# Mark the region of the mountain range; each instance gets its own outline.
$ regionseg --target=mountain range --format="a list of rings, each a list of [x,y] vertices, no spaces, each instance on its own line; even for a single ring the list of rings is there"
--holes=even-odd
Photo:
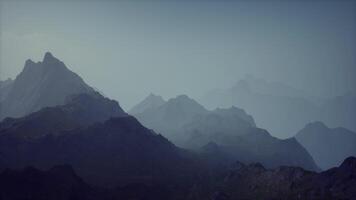
[[[274,137],[267,131],[259,127],[254,118],[242,109],[235,106],[209,110],[186,95],[180,95],[165,101],[162,97],[152,94],[127,113],[121,108],[118,102],[105,97],[86,84],[78,75],[68,69],[65,64],[47,52],[41,62],[26,61],[24,69],[15,79],[0,82],[0,130],[0,199],[41,199],[71,200],[76,199],[101,199],[105,200],[122,199],[192,199],[282,199],[286,197],[290,199],[352,199],[355,195],[355,158],[351,157],[347,159],[338,167],[322,172],[314,172],[320,170],[308,152],[310,147],[305,144],[314,141],[312,130],[316,129],[317,137],[325,137],[319,133],[333,135],[333,131],[347,138],[352,133],[343,129],[331,129],[307,128],[316,124],[309,125],[294,138],[282,139]],[[320,139],[322,143],[338,139],[325,136],[326,140]],[[298,142],[302,138],[306,138],[301,142],[304,147]]]
[[[282,140],[271,136],[267,131],[257,128],[255,124],[254,119],[243,110],[236,107],[232,107],[227,109],[216,109],[212,111],[206,109],[196,101],[185,95],[180,95],[175,98],[170,99],[165,103],[157,107],[146,107],[144,112],[133,114],[143,125],[150,128],[163,135],[179,146],[200,152],[200,148],[211,142],[216,143],[220,148],[224,149],[224,157],[231,161],[238,160],[249,163],[252,162],[260,162],[268,167],[275,167],[281,165],[299,166],[311,170],[318,170],[318,168],[309,154],[294,138],[290,139]],[[146,105],[150,105],[147,101],[149,97],[144,100]]]
[[[249,76],[237,82],[237,83],[230,88],[226,89],[216,89],[208,92],[198,100],[208,108],[213,109],[217,107],[229,107],[233,105],[244,109],[253,116],[257,125],[266,129],[274,136],[281,138],[288,138],[293,136],[298,131],[308,123],[314,121],[322,121],[332,127],[344,127],[356,132],[356,127],[353,121],[356,116],[356,96],[349,94],[342,96],[327,99],[315,97],[302,91],[278,82],[270,82]]]

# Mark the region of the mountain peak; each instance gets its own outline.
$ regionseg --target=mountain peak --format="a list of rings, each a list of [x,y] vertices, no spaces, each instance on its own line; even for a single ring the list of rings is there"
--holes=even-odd
[[[347,158],[343,161],[343,162],[340,167],[345,168],[347,168],[356,169],[356,157],[351,156]]]
[[[147,100],[155,100],[159,101],[164,102],[164,99],[159,95],[153,94],[155,93],[151,93],[144,99]]]
[[[53,56],[50,52],[46,52],[45,54],[42,62],[44,63],[42,64],[48,64],[61,63],[61,61]]]
[[[314,129],[320,130],[325,129],[329,129],[323,122],[319,121],[315,121],[315,122],[308,123],[305,127],[305,128]]]
[[[184,94],[181,95],[178,95],[176,98],[176,99],[181,100],[193,100],[186,95]]]
[[[25,62],[25,66],[32,65],[36,63],[30,59],[27,59]]]
[[[39,110],[44,107],[48,107],[58,105],[62,105],[67,96],[70,95],[82,93],[89,93],[94,90],[84,82],[82,78],[67,68],[63,62],[56,58],[48,51],[44,56],[42,62],[35,62],[29,59],[25,61],[25,65],[20,74],[18,74],[12,84],[11,89],[7,93],[6,98],[2,96],[2,108],[0,114],[0,120],[6,117],[21,117],[25,115]]]
[[[153,109],[158,107],[164,104],[165,102],[165,101],[161,96],[150,93],[145,99],[138,104],[134,106],[134,107],[130,109],[129,113],[132,114],[136,114],[145,112],[147,110]]]
[[[46,52],[44,56],[44,59],[42,60],[49,60],[54,58],[54,57],[50,52]]]
[[[207,111],[203,106],[193,99],[183,94],[184,95],[179,95],[174,98],[169,99],[167,103],[169,105],[167,106],[172,106],[177,108],[180,109],[184,108],[184,109],[192,111],[192,109],[196,111],[192,112],[193,113],[203,113]]]

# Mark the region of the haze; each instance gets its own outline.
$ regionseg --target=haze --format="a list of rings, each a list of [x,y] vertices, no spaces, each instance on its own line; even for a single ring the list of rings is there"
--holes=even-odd
[[[65,62],[69,68],[80,75],[90,85],[94,86],[105,95],[118,100],[126,111],[152,92],[167,98],[182,94],[186,94],[194,98],[199,98],[207,91],[216,88],[228,88],[247,74],[273,81],[279,81],[318,96],[328,97],[355,91],[356,78],[356,5],[355,1],[206,1],[155,1],[151,2],[139,1],[63,1],[12,1],[0,0],[0,79],[14,78],[22,70],[25,60],[30,58],[36,61],[41,61],[44,53],[49,51]]]

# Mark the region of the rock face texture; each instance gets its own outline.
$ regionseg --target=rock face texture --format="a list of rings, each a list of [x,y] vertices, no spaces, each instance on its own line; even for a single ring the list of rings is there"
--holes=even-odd
[[[300,168],[288,167],[280,167],[269,171],[259,164],[253,164],[247,165],[237,162],[222,182],[219,190],[218,190],[216,199],[222,198],[227,199],[310,199],[314,200],[321,199],[356,199],[356,157],[349,157],[338,167],[319,173],[307,171]]]
[[[47,52],[44,57],[43,61],[36,63],[30,60],[26,61],[23,71],[12,81],[7,83],[4,87],[0,86],[0,120],[7,117],[21,117],[25,115],[39,110],[44,107],[53,106],[64,104],[67,97],[74,94],[85,93],[92,93],[95,91],[89,86],[76,74],[68,69],[63,62],[52,56],[52,53]]]
[[[305,147],[320,167],[325,170],[340,165],[344,159],[350,156],[356,156],[356,133],[351,131],[344,128],[331,128],[327,127],[324,123],[320,122],[314,122],[308,124],[301,130],[297,133],[295,137],[301,145]]]

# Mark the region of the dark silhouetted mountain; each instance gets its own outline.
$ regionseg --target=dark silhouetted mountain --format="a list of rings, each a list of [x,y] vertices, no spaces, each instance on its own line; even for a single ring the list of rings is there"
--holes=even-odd
[[[147,112],[147,110],[155,109],[159,107],[165,103],[166,102],[161,96],[155,95],[151,93],[150,95],[145,98],[145,99],[135,106],[128,111],[128,113],[132,115],[141,113],[146,112]]]
[[[56,164],[70,164],[78,173],[82,177],[90,183],[102,185],[113,185],[126,184],[132,182],[141,182],[146,183],[166,181],[172,183],[176,183],[180,181],[185,181],[196,175],[191,171],[196,169],[192,154],[175,146],[166,139],[141,125],[135,118],[128,115],[109,119],[103,123],[98,122],[88,127],[72,128],[78,121],[62,110],[71,107],[66,105],[53,108],[45,108],[25,118],[13,119],[9,122],[3,122],[0,137],[0,168],[20,168],[30,165],[42,169],[47,169]],[[68,129],[58,124],[65,123],[70,124]],[[40,123],[50,123],[51,127]],[[47,130],[51,134],[44,134]],[[76,110],[76,105],[74,108],[68,110]]]
[[[13,170],[7,169],[0,173],[0,198],[6,200],[18,200],[22,199],[35,200],[43,200],[47,199],[60,200],[71,200],[75,199],[88,200],[105,200],[128,199],[146,200],[163,199],[186,199],[191,200],[200,199],[229,200],[238,199],[245,200],[286,199],[321,199],[325,200],[342,199],[355,199],[356,193],[356,157],[349,157],[343,162],[341,166],[319,173],[312,172],[296,167],[288,167],[282,166],[275,169],[267,169],[262,165],[258,163],[254,163],[247,165],[237,161],[227,170],[223,173],[217,174],[218,173],[210,174],[203,179],[198,180],[190,189],[187,196],[183,197],[179,190],[170,188],[165,185],[155,184],[131,183],[124,186],[109,188],[102,188],[90,186],[77,176],[71,167],[67,165],[55,166],[46,171],[39,170],[32,167],[28,167],[22,170]],[[217,175],[219,178],[212,178]]]
[[[94,90],[85,83],[79,76],[68,69],[63,62],[52,56],[52,53],[47,52],[44,57],[43,61],[36,63],[30,60],[27,60],[23,70],[8,87],[10,89],[4,93],[0,90],[2,94],[0,100],[1,107],[0,114],[0,119],[7,117],[21,117],[25,115],[39,110],[45,107],[64,104],[67,96],[80,93],[92,93]]]
[[[227,109],[218,109],[211,111],[205,109],[195,101],[185,96],[180,96],[170,100],[160,107],[135,115],[144,125],[162,134],[179,146],[199,151],[201,147],[211,142],[223,147],[222,153],[224,153],[223,157],[230,161],[240,160],[247,163],[254,162],[260,162],[269,167],[276,167],[281,165],[298,166],[311,170],[319,170],[313,160],[306,150],[294,139],[281,140],[273,137],[266,131],[256,128],[253,118],[241,109],[234,107]]]
[[[13,170],[7,169],[0,173],[0,199],[7,200],[75,200],[108,200],[131,199],[143,200],[166,199],[174,199],[170,197],[171,193],[165,186],[159,185],[148,185],[137,183],[129,184],[121,187],[109,188],[104,188],[94,187],[84,182],[81,178],[77,176],[72,168],[68,165],[58,165],[46,171],[39,170],[32,167],[27,167],[22,170]]]
[[[246,200],[255,199],[259,200],[272,199],[321,199],[325,200],[340,199],[356,199],[356,158],[350,157],[344,161],[342,165],[324,172],[318,173],[302,170],[304,169],[293,167],[281,167],[271,170],[265,169],[260,163],[247,165],[237,162],[225,178],[219,185],[215,194],[216,199],[224,197],[224,199],[242,199]]]
[[[127,116],[127,114],[122,110],[117,102],[104,97],[97,93],[89,94],[86,93],[82,94],[78,94],[66,97],[66,104],[53,107],[48,107],[20,118],[6,118],[0,125],[0,135],[5,134],[9,134],[12,136],[27,138],[31,138],[42,137],[49,134],[55,135],[63,132],[64,131],[68,131],[90,125],[96,122],[104,122],[112,117]]]
[[[41,171],[32,167],[28,167],[22,170],[13,170],[7,169],[0,174],[0,198],[6,200],[19,200],[23,199],[32,200],[64,200],[77,199],[90,200],[99,199],[99,192],[96,191],[75,174],[73,170],[70,166],[62,165],[51,168],[47,171]]]
[[[328,169],[340,165],[342,161],[346,158],[350,156],[356,156],[356,133],[355,133],[344,128],[329,128],[321,122],[315,122],[306,125],[303,129],[299,131],[295,137],[308,151],[312,156],[317,164],[323,169]]]

